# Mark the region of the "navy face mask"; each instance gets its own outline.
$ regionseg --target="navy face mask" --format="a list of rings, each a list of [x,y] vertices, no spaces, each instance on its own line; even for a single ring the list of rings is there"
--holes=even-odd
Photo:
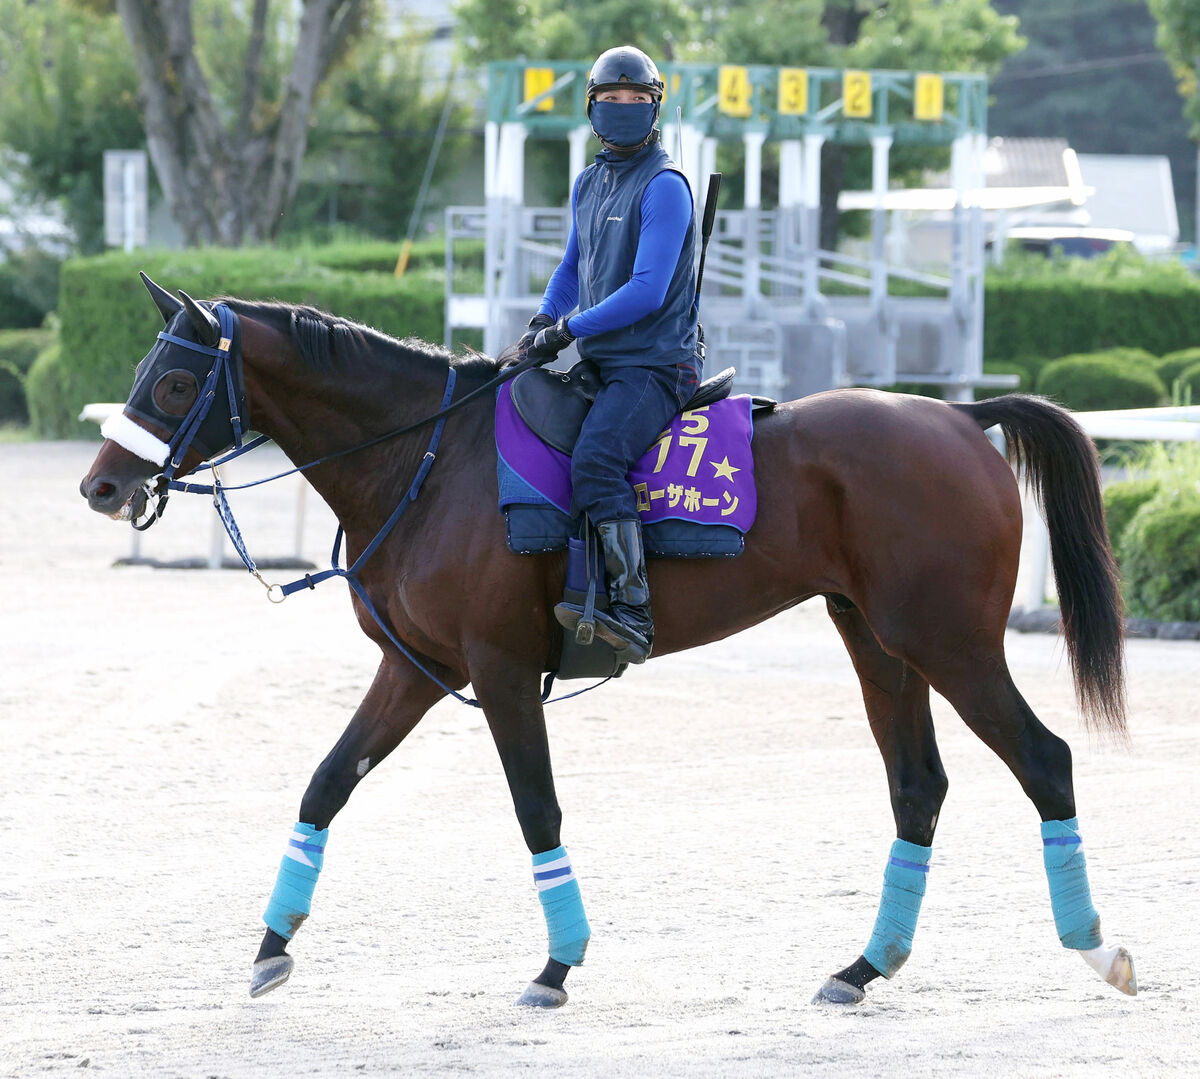
[[[650,135],[658,116],[658,105],[652,102],[628,104],[596,101],[591,104],[590,117],[593,130],[602,142],[611,147],[624,148],[640,147]]]

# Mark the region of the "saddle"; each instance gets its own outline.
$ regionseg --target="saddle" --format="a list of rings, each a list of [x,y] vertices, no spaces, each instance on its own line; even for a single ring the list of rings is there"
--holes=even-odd
[[[568,455],[572,453],[584,421],[601,386],[598,369],[591,361],[581,360],[565,372],[536,367],[521,374],[511,384],[511,396],[516,409],[524,423],[547,444]],[[728,368],[701,383],[681,411],[699,408],[729,397],[735,375],[735,368]]]

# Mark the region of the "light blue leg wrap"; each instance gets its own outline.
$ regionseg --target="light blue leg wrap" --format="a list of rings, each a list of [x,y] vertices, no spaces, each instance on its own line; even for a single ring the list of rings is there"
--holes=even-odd
[[[290,940],[309,913],[316,882],[323,864],[324,851],[328,835],[328,828],[318,831],[311,824],[297,823],[294,827],[284,854],[273,891],[262,919],[268,927],[283,938]]]
[[[1092,903],[1077,817],[1066,820],[1041,822],[1044,851],[1044,860],[1056,929],[1064,947],[1072,949],[1085,950],[1097,947],[1103,943],[1098,913]]]
[[[548,930],[550,959],[575,967],[582,964],[590,933],[578,883],[565,848],[560,846],[552,850],[533,855],[533,874]]]
[[[890,978],[899,970],[910,954],[919,913],[926,886],[931,847],[920,846],[897,838],[892,845],[888,864],[885,869],[883,890],[874,930],[863,955],[883,976]]]

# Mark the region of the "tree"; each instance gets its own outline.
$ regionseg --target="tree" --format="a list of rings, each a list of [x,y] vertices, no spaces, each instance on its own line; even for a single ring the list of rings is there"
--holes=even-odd
[[[309,124],[318,90],[368,26],[376,10],[372,0],[302,0],[294,27],[287,17],[293,6],[281,0],[246,0],[251,14],[248,25],[215,0],[200,0],[213,49],[200,50],[191,0],[115,0],[135,60],[147,143],[164,196],[189,243],[212,243],[235,246],[273,237],[294,196],[307,143]],[[294,44],[284,41],[280,27],[294,33]]]
[[[0,0],[0,142],[16,153],[15,176],[27,193],[37,198],[60,201],[82,251],[99,251],[103,245],[103,150],[142,148],[144,141],[136,100],[137,82],[118,24],[109,16],[63,4],[30,4],[22,0]]]

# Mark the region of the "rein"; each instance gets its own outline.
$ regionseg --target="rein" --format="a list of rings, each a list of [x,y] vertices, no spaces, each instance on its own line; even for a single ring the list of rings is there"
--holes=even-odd
[[[143,532],[164,515],[169,490],[211,495],[220,520],[246,569],[264,586],[271,602],[280,603],[296,591],[315,589],[316,585],[335,576],[344,578],[390,641],[413,665],[449,695],[472,707],[481,708],[480,701],[462,695],[439,678],[403,643],[378,612],[357,575],[364,564],[375,554],[411,503],[415,501],[435,461],[447,416],[472,400],[537,365],[528,356],[484,384],[453,402],[458,370],[449,367],[440,409],[427,417],[275,475],[233,486],[222,485],[217,467],[269,441],[264,434],[244,444],[235,386],[235,364],[241,364],[242,357],[231,350],[237,316],[226,304],[215,306],[222,336],[215,348],[160,331],[158,338],[216,358],[197,399],[168,443],[169,454],[162,474],[144,487],[153,505],[149,518],[142,524],[133,523],[134,528]],[[346,568],[339,564],[344,531],[340,521],[336,530],[330,569],[308,575],[284,585],[267,583],[251,558],[225,493],[260,485],[366,449],[433,423],[434,427],[428,446],[409,488],[387,520],[351,566]],[[193,484],[174,478],[216,398],[217,384],[225,375],[235,449],[216,460],[203,463],[196,470],[212,469],[213,484]],[[577,691],[549,700],[555,674],[549,671],[543,681],[542,703],[553,703],[573,697],[602,685],[608,678]]]

